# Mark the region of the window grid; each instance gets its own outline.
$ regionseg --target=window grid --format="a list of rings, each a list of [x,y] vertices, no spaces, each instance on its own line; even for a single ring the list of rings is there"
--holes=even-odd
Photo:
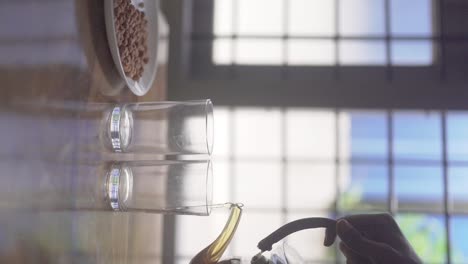
[[[282,53],[282,72],[283,78],[287,79],[288,78],[288,74],[287,67],[288,63],[287,59],[289,56],[289,44],[287,40],[283,38],[282,41],[283,46]],[[284,33],[288,31],[289,23],[289,16],[290,4],[289,6],[290,1],[288,0],[283,0],[283,17],[284,17],[282,25]],[[282,114],[284,115],[284,111]]]
[[[286,224],[289,211],[288,210],[288,199],[287,201],[288,183],[287,174],[288,162],[286,154],[287,144],[287,138],[286,115],[285,110],[283,107],[281,110],[281,131],[282,129],[281,136],[281,171],[282,169],[281,176],[282,181],[281,186],[281,198],[282,196],[281,202],[282,220]]]
[[[333,65],[336,69],[334,74],[336,78],[339,78],[339,69],[343,64],[339,61],[343,58],[340,49],[340,43],[351,40],[358,41],[363,41],[369,43],[376,41],[382,41],[385,47],[384,56],[385,63],[377,62],[364,62],[366,61],[346,63],[347,66],[364,66],[369,65],[380,66],[384,66],[386,69],[387,80],[392,80],[393,70],[393,66],[399,66],[401,62],[394,62],[392,47],[394,41],[429,41],[433,45],[432,50],[436,51],[435,44],[440,42],[438,52],[426,54],[431,57],[431,62],[435,62],[434,55],[439,54],[441,63],[441,76],[444,69],[443,61],[444,51],[444,44],[446,37],[442,34],[435,35],[434,32],[427,36],[419,35],[417,33],[409,34],[401,34],[393,33],[391,28],[392,16],[391,4],[393,0],[383,0],[384,18],[384,34],[381,36],[370,33],[357,35],[341,34],[340,29],[340,8],[342,4],[340,0],[334,0],[335,5],[335,9],[333,17],[335,24],[335,31],[333,36],[320,35],[316,34],[296,34],[289,31],[290,10],[291,0],[281,0],[283,6],[282,11],[282,17],[281,34],[248,34],[239,32],[239,0],[232,0],[232,33],[228,34],[224,33],[210,32],[206,29],[192,33],[192,41],[199,42],[214,43],[214,41],[223,39],[231,41],[231,66],[240,65],[244,65],[235,61],[239,52],[237,43],[241,40],[278,40],[281,44],[281,60],[276,63],[266,63],[266,64],[282,66],[282,76],[287,78],[289,70],[287,66],[289,65],[289,40],[331,40],[335,48],[334,53],[335,61]],[[442,11],[438,18],[438,25],[443,26],[443,22]],[[426,62],[413,62],[415,65],[428,66],[433,63],[426,64]],[[438,6],[442,7],[442,0],[432,0],[440,2]],[[436,5],[430,0],[431,9]],[[214,3],[218,0],[205,0]],[[230,71],[237,71],[236,66]],[[261,12],[269,12],[267,8]],[[312,66],[308,62],[303,65]],[[432,23],[432,28],[437,23]]]
[[[387,129],[388,159],[383,160],[343,158],[340,153],[341,143],[340,130],[344,129],[339,120],[341,114],[348,114],[348,112],[338,109],[330,110],[333,114],[334,124],[334,137],[336,141],[333,160],[336,194],[331,211],[322,211],[331,214],[331,217],[338,217],[348,214],[363,212],[377,212],[381,210],[375,209],[353,209],[341,208],[339,204],[340,196],[344,190],[340,190],[340,166],[349,163],[354,164],[355,162],[366,165],[377,164],[387,165],[388,171],[387,177],[389,181],[386,199],[387,203],[382,208],[395,216],[407,215],[442,216],[444,225],[445,247],[445,263],[453,263],[451,245],[451,218],[455,216],[468,216],[467,212],[454,211],[451,209],[448,185],[448,166],[455,166],[467,167],[468,162],[452,161],[448,158],[447,111],[439,111],[442,146],[442,156],[440,161],[411,159],[395,161],[393,148],[395,131],[393,115],[396,113],[391,110],[385,110],[385,117]],[[401,164],[405,166],[412,165],[428,166],[435,165],[443,168],[443,211],[437,210],[432,210],[430,206],[419,209],[408,209],[399,207],[395,192],[394,167]],[[289,129],[286,122],[288,117],[286,114],[287,108],[281,108],[279,117],[281,129],[280,137],[281,155],[280,159],[264,158],[257,158],[252,161],[269,161],[281,162],[281,188],[279,208],[250,207],[245,209],[245,214],[254,213],[268,214],[280,212],[282,224],[288,222],[290,214],[312,214],[324,209],[300,209],[288,207],[288,181],[288,165],[299,160],[291,159],[287,155],[288,135]],[[241,198],[237,196],[236,183],[236,163],[252,159],[236,155],[233,150],[236,145],[236,137],[234,133],[229,133],[229,153],[227,158],[230,164],[229,177],[231,189],[229,189],[229,200],[236,202],[242,202]],[[236,131],[234,127],[240,125],[235,122],[234,114],[237,108],[228,107],[229,131]],[[340,251],[335,246],[334,251],[334,262],[306,259],[307,263],[341,263]],[[311,158],[302,160],[298,162],[318,164],[325,162],[325,160]],[[238,241],[230,244],[230,252],[237,252]],[[240,241],[250,238],[239,237]]]
[[[347,159],[340,156],[340,127],[338,119],[340,113],[340,109],[335,109],[335,131],[336,148],[334,162],[336,185],[336,198],[331,210],[334,215],[338,217],[344,214],[357,212],[340,208],[338,200],[341,193],[339,182],[341,164],[380,164],[387,165],[388,189],[385,209],[393,215],[407,214],[439,215],[443,217],[447,253],[445,257],[447,263],[457,262],[452,257],[450,232],[451,228],[451,220],[455,216],[467,216],[468,213],[457,211],[451,207],[449,196],[448,180],[448,167],[464,167],[468,166],[468,161],[455,161],[447,158],[447,122],[446,111],[440,111],[442,148],[442,160],[421,160],[412,158],[394,159],[398,150],[394,148],[395,128],[394,110],[385,111],[387,153],[387,158],[382,159],[365,157],[351,157]],[[288,23],[288,11],[290,0],[282,0],[285,7],[283,11],[283,24],[284,34],[272,35],[238,34],[238,0],[232,0],[233,12],[232,20],[233,34],[220,34],[194,32],[191,37],[194,43],[199,42],[211,43],[218,39],[232,40],[230,62],[228,69],[231,78],[237,79],[241,77],[243,64],[236,61],[238,50],[238,40],[279,40],[282,44],[280,68],[281,78],[288,79],[295,70],[287,62],[289,40],[329,40],[334,42],[334,62],[329,66],[333,72],[334,79],[340,79],[341,74],[345,73],[347,69],[341,69],[347,66],[340,63],[340,52],[339,43],[346,40],[380,41],[385,42],[385,64],[381,65],[385,69],[386,81],[391,83],[394,77],[398,80],[399,69],[395,69],[398,65],[392,62],[392,41],[419,41],[426,40],[431,41],[437,54],[437,58],[432,61],[437,62],[436,75],[439,70],[441,81],[446,77],[445,54],[446,41],[448,43],[468,40],[468,36],[447,36],[441,32],[444,28],[443,5],[444,0],[434,0],[434,6],[438,6],[436,23],[440,29],[440,33],[429,36],[403,35],[396,35],[392,33],[391,8],[390,4],[392,0],[384,0],[385,32],[384,36],[348,36],[340,34],[339,25],[340,0],[335,0],[335,36],[293,35],[287,33]],[[396,193],[395,170],[396,165],[432,166],[438,166],[442,167],[443,191],[443,211],[426,207],[411,209],[398,207],[398,201]],[[290,213],[308,213],[308,210],[288,208],[288,166],[293,162],[299,162],[319,164],[327,160],[306,158],[300,159],[288,157],[285,150],[288,143],[285,119],[286,108],[281,108],[281,179],[282,183],[280,208],[281,218],[284,223]],[[236,163],[248,160],[253,162],[270,161],[270,158],[257,157],[253,158],[234,155],[233,148],[236,144],[235,134],[231,133],[230,138],[231,151],[228,157],[230,164],[230,174],[231,186],[235,188]],[[275,208],[247,208],[244,212],[277,212]],[[232,107],[229,110],[231,131],[235,130],[236,125],[232,114],[236,109]],[[307,263],[339,263],[338,257],[339,251],[335,248],[335,261],[310,261]],[[230,190],[230,197],[233,201],[237,201],[236,190]],[[229,246],[236,252],[236,242]],[[386,105],[378,107],[396,107]]]
[[[340,20],[339,11],[340,1],[342,0],[335,0],[334,21],[335,19],[335,31],[336,35],[335,42],[336,42],[334,48],[335,46],[335,65],[333,75],[335,79],[339,79],[340,73],[340,69],[339,71],[340,65],[340,49],[338,45],[338,42],[340,38],[339,32],[339,26]]]
[[[391,111],[387,111],[387,124],[388,132],[387,130],[388,158],[388,172],[389,182],[388,186],[389,190],[388,191],[388,195],[387,208],[390,214],[395,215],[398,206],[395,197],[395,190],[394,185],[395,187],[394,166],[394,161],[393,156],[394,158],[393,147],[394,143],[393,142],[394,135],[393,134],[393,116]]]
[[[447,122],[446,111],[442,111],[441,116],[441,126],[442,134],[441,132],[442,140],[442,151],[443,173],[443,196],[444,202],[443,206],[444,212],[446,245],[446,259],[447,263],[452,263],[451,258],[451,234],[450,232],[451,228],[450,223],[449,200],[449,192],[448,188],[449,184],[448,177],[448,163],[447,154],[448,150],[447,145]]]
[[[335,161],[334,170],[336,187],[335,190],[335,198],[333,212],[334,216],[337,217],[340,215],[339,205],[341,190],[339,186],[340,178],[340,133],[339,113],[339,109],[335,109],[334,111],[335,129],[334,133],[335,141],[335,155],[334,159]],[[340,257],[339,259],[340,253],[339,249],[336,245],[334,248],[335,258],[335,263],[338,264],[340,263]]]
[[[387,72],[386,70],[387,78],[388,80],[392,80],[393,71],[391,65],[392,67],[391,59],[392,61],[392,51],[390,43],[391,35],[391,23],[390,4],[390,0],[385,0],[384,4],[385,16],[385,27],[386,55],[386,62]]]
[[[446,51],[445,53],[447,39],[445,35],[442,31],[445,29],[445,19],[444,0],[438,0],[439,18],[439,31],[440,29],[439,46],[440,46],[438,52],[439,52],[440,70],[440,76],[441,80],[446,80],[447,76],[446,69]]]
[[[235,177],[236,173],[236,167],[235,165],[237,161],[234,155],[235,140],[235,136],[233,132],[229,133],[229,162],[230,160],[229,168],[229,174],[230,184],[231,188],[229,188],[229,196],[232,200],[233,201],[237,201],[236,193],[236,181]],[[228,115],[229,121],[228,123],[230,127],[229,128],[230,131],[234,131],[235,125],[235,121],[233,116],[234,108],[235,107],[231,107],[230,106]],[[236,250],[236,243],[231,243],[230,246],[233,252],[237,251]]]
[[[232,77],[234,78],[238,76],[236,69],[237,69],[236,64],[237,50],[238,52],[237,45],[237,35],[233,35],[229,38],[233,40],[232,42],[231,49],[231,66],[232,66],[230,70],[231,76]],[[232,17],[232,21],[233,32],[238,32],[238,15],[239,17],[238,10],[238,1],[236,0],[232,2],[232,8],[233,12]],[[214,39],[215,38],[211,39],[214,40]]]
[[[253,31],[248,35],[239,35],[236,25],[244,23],[244,17],[239,15],[244,9],[235,8],[240,0],[184,0],[170,5],[187,7],[187,17],[176,13],[172,18],[177,24],[172,25],[172,41],[183,48],[182,52],[174,53],[171,79],[177,84],[168,92],[171,98],[181,100],[194,98],[193,90],[197,90],[198,97],[212,98],[219,105],[231,106],[326,107],[373,109],[385,108],[414,109],[467,109],[466,98],[458,91],[464,89],[466,81],[464,57],[468,40],[464,12],[466,8],[462,1],[424,0],[424,18],[410,16],[407,11],[401,12],[405,0],[390,0],[390,28],[392,32],[389,50],[393,59],[391,67],[384,65],[387,61],[386,50],[386,41],[383,28],[384,20],[379,18],[379,33],[383,36],[347,36],[333,30],[339,27],[331,22],[324,26],[330,35],[321,34],[323,29],[312,26],[304,30],[300,19],[290,18],[291,30],[296,23],[302,28],[290,32],[300,34],[285,36],[278,29],[277,35],[259,36]],[[236,59],[243,50],[236,47],[241,40],[272,42],[278,51],[287,36],[289,43],[289,57],[297,63],[318,59],[313,65],[289,64],[282,69],[281,50],[273,55],[280,65],[260,65],[244,64]],[[378,48],[380,65],[342,65],[337,58],[342,56],[336,43],[353,40],[380,42]],[[226,23],[234,29],[217,27],[218,17],[211,17],[214,3],[227,3],[227,9],[233,9],[234,15],[224,11]],[[329,21],[334,18],[338,21],[337,10],[346,1],[330,0],[325,5],[328,12],[323,16]],[[403,27],[406,21],[413,21],[417,24],[422,21],[419,25],[424,25],[422,32],[418,31],[419,26],[412,27],[408,30]],[[300,57],[310,43],[314,45],[306,60]],[[218,64],[212,60],[213,51],[221,56]],[[304,20],[319,21],[318,16],[310,20],[305,13]],[[384,16],[383,8],[379,5],[379,15]],[[319,56],[326,53],[329,59],[323,60]],[[279,15],[274,27],[278,27],[281,20]],[[422,5],[410,4],[417,0],[408,2],[413,8]],[[292,9],[301,9],[294,3]],[[259,13],[268,12],[264,7]],[[323,50],[326,45],[325,53],[315,52]],[[411,65],[415,61],[422,65]],[[426,56],[431,53],[431,61]],[[263,96],[266,91],[271,96]],[[308,5],[306,0],[300,0]]]

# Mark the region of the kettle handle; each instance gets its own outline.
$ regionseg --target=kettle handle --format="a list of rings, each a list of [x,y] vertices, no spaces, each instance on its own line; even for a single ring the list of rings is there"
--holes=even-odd
[[[257,246],[262,252],[268,251],[272,250],[272,245],[278,242],[287,236],[298,231],[314,228],[326,228],[327,237],[336,237],[336,220],[331,219],[327,218],[315,217],[310,218],[305,218],[293,221],[282,226],[272,233],[260,241]]]

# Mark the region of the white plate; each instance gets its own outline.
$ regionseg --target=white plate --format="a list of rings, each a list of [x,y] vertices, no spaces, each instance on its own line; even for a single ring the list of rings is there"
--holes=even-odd
[[[144,67],[144,71],[141,77],[137,82],[126,76],[121,62],[116,35],[116,30],[114,20],[114,0],[104,0],[105,18],[106,28],[109,47],[115,64],[121,76],[125,80],[126,84],[135,95],[141,96],[147,93],[151,87],[156,76],[158,61],[157,57],[159,33],[158,24],[159,4],[159,0],[131,0],[132,4],[140,10],[144,12],[148,23],[147,29],[148,33],[148,55],[149,61]],[[137,7],[141,3],[145,4],[143,8]]]

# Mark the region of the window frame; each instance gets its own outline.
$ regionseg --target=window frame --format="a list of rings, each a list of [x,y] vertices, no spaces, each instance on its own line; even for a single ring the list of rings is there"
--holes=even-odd
[[[192,30],[201,30],[200,27],[212,28],[213,17],[204,15],[214,7],[206,4],[214,0],[194,1],[190,0],[163,1],[163,7],[168,18],[171,31],[171,44],[169,68],[169,99],[178,100],[185,100],[201,98],[211,98],[216,105],[235,106],[325,107],[329,108],[404,109],[432,109],[463,110],[468,109],[468,92],[465,88],[468,79],[459,74],[452,78],[448,78],[444,55],[447,42],[455,40],[440,33],[433,37],[436,57],[442,56],[433,66],[416,67],[412,66],[288,66],[213,65],[211,58],[211,49],[201,49],[201,52],[195,52]],[[434,17],[439,18],[434,24],[434,32],[440,32],[445,19],[441,14],[442,0],[434,0]],[[193,23],[200,19],[202,23]]]
[[[162,6],[169,21],[171,33],[170,40],[171,46],[169,59],[168,94],[170,100],[186,100],[204,98],[211,98],[216,105],[230,106],[281,107],[314,107],[336,109],[337,113],[341,109],[376,109],[388,111],[388,123],[392,124],[392,111],[397,109],[436,110],[443,112],[442,119],[444,156],[442,160],[444,183],[444,202],[446,211],[449,200],[447,187],[448,167],[446,133],[446,110],[468,110],[468,92],[464,87],[468,82],[468,77],[464,77],[463,69],[455,69],[460,71],[453,77],[447,73],[450,69],[446,64],[447,43],[460,40],[468,42],[468,37],[458,36],[449,37],[443,32],[445,16],[442,11],[445,0],[434,0],[437,20],[434,26],[438,35],[433,37],[437,49],[434,53],[441,57],[434,66],[422,67],[400,66],[396,67],[382,66],[335,66],[331,67],[309,66],[305,67],[268,66],[213,65],[211,61],[211,50],[195,54],[193,48],[193,29],[197,18],[194,14],[196,0],[162,0]],[[165,231],[165,240],[163,252],[174,252],[175,242],[175,228],[174,219],[164,221]],[[446,217],[447,247],[450,251],[450,217]],[[389,180],[394,181],[393,169],[394,159],[389,157]],[[174,263],[174,255],[169,253],[165,255],[165,263]],[[392,127],[388,127],[389,144],[392,144]],[[446,212],[441,213],[455,216],[456,212]],[[390,201],[389,208],[394,207]],[[209,20],[212,16],[203,17]],[[391,154],[394,149],[388,149]],[[446,257],[450,260],[450,254]]]

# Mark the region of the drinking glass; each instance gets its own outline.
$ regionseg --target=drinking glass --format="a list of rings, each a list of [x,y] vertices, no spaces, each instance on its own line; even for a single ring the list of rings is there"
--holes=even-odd
[[[160,102],[134,103],[110,106],[105,112],[101,128],[100,139],[102,144],[110,151],[115,152],[149,153],[166,154],[211,154],[213,146],[213,107],[210,100],[196,100],[198,101],[174,102]]]
[[[19,160],[0,161],[3,172],[0,176],[1,183],[0,188],[0,210],[55,211],[73,210],[122,211],[141,211],[153,213],[174,214],[209,215],[212,205],[212,170],[210,161],[145,161],[78,164],[55,163],[50,161],[32,160],[23,161]]]
[[[107,176],[106,191],[106,197],[112,210],[117,211],[140,211],[157,213],[176,214],[205,215],[209,215],[212,207],[212,169],[210,161],[166,161],[159,164],[154,162],[140,161],[116,164],[111,166]]]
[[[209,99],[190,101],[170,101],[135,103],[86,103],[70,101],[62,102],[22,102],[16,103],[16,107],[20,110],[18,115],[28,118],[39,124],[50,122],[47,127],[41,127],[30,132],[33,135],[52,134],[58,140],[48,142],[45,151],[62,155],[69,152],[74,154],[75,150],[84,151],[87,157],[92,153],[117,153],[140,154],[172,155],[185,154],[198,154],[211,155],[213,147],[213,105]],[[17,128],[23,131],[29,131],[22,128]],[[52,124],[54,129],[48,129]]]

